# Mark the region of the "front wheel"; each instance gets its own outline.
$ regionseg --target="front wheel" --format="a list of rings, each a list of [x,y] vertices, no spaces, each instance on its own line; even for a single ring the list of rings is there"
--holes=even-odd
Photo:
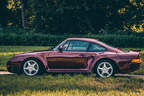
[[[40,62],[38,60],[34,59],[28,59],[24,61],[22,69],[24,74],[28,75],[29,76],[34,76],[40,74],[41,70]]]
[[[102,60],[98,62],[95,68],[96,76],[104,78],[105,77],[110,77],[114,75],[115,71],[115,65],[113,64],[114,63],[109,60]]]

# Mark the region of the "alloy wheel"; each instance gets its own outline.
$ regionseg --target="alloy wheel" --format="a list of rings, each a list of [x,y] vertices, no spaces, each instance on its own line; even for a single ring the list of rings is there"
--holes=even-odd
[[[25,74],[29,76],[33,76],[37,74],[39,70],[39,64],[34,60],[29,60],[25,62],[23,66],[23,70]]]
[[[101,77],[109,77],[113,75],[114,70],[112,64],[111,64],[108,62],[101,62],[97,67],[97,74]]]

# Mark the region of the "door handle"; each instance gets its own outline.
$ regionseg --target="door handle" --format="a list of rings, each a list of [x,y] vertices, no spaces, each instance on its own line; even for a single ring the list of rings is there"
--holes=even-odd
[[[78,56],[85,57],[92,57],[90,58],[94,59],[94,56],[82,54],[81,54]]]
[[[79,56],[83,57],[87,56],[85,54],[80,54]]]

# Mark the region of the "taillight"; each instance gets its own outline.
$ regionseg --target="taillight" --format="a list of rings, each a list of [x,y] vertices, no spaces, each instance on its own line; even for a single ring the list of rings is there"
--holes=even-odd
[[[141,60],[139,59],[132,59],[131,62],[134,63],[140,63]]]
[[[141,56],[138,57],[140,58],[132,59],[131,62],[134,63],[141,63]]]

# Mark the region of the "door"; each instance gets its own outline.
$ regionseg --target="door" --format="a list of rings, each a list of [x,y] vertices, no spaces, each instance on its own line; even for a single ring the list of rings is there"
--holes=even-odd
[[[84,69],[88,68],[89,64],[88,62],[92,61],[92,54],[88,53],[87,51],[89,44],[89,42],[76,40],[70,40],[66,42],[62,47],[62,52],[56,51],[52,53],[51,52],[47,58],[48,66],[51,69]]]

